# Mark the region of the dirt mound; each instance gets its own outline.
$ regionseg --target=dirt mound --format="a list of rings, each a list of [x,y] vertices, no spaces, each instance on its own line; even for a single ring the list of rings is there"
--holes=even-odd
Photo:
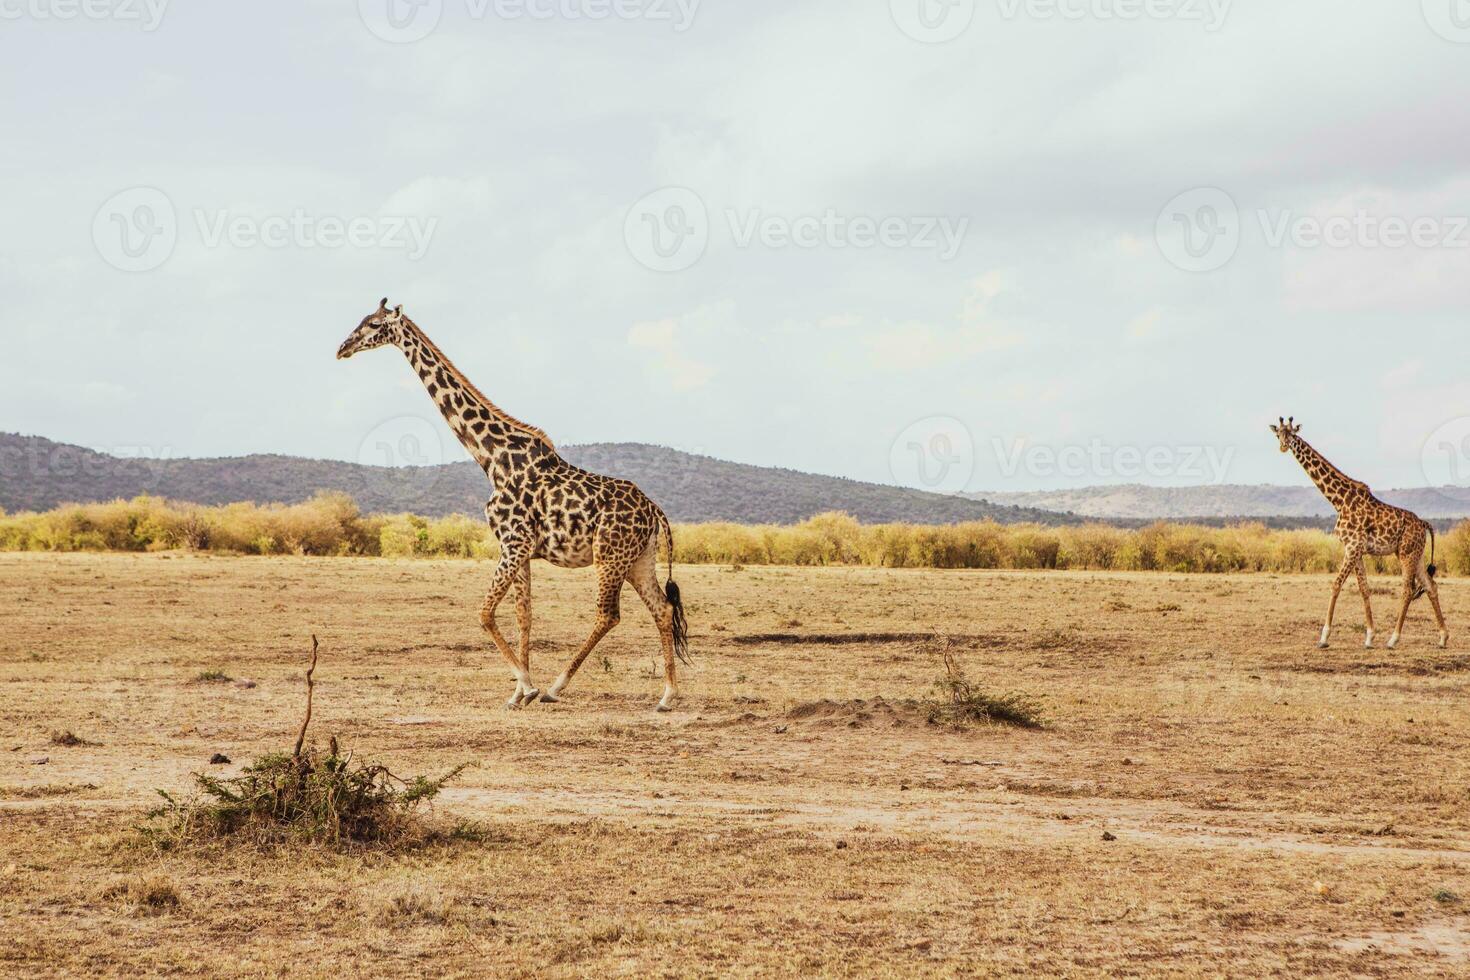
[[[893,727],[923,723],[925,719],[924,711],[917,702],[907,701],[891,702],[879,697],[872,699],[857,699],[842,701],[825,700],[805,702],[790,709],[786,715],[788,721],[819,727],[837,727],[858,728],[878,726]]]

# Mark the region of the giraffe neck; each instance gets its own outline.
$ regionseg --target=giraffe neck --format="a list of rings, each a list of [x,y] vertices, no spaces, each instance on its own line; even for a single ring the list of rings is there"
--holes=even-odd
[[[499,484],[537,459],[556,454],[554,447],[544,432],[511,416],[496,406],[463,375],[423,331],[405,317],[399,346],[459,441],[490,478]]]
[[[1348,500],[1366,487],[1348,477],[1298,435],[1292,438],[1291,447],[1293,454],[1328,501],[1340,512]]]

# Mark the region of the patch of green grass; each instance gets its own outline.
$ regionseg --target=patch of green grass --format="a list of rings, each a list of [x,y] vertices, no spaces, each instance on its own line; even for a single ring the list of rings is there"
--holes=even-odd
[[[1443,905],[1458,904],[1461,898],[1454,892],[1443,888],[1435,891],[1432,895],[1433,900],[1438,903]]]
[[[227,683],[233,680],[231,677],[221,670],[215,669],[211,669],[199,673],[195,678],[195,682],[206,683]]]

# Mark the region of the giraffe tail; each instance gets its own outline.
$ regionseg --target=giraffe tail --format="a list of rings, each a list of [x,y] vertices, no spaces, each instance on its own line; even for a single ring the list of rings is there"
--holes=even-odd
[[[1427,567],[1427,574],[1432,580],[1437,575],[1438,568],[1435,562],[1436,534],[1433,525],[1426,522],[1426,526],[1429,534],[1431,546],[1431,554],[1429,563]]]
[[[687,621],[679,587],[673,580],[674,550],[671,526],[666,516],[660,513],[663,535],[667,547],[668,573],[665,589],[665,596],[673,610],[673,620],[672,625],[675,654],[686,665],[691,663],[688,648],[688,630]]]

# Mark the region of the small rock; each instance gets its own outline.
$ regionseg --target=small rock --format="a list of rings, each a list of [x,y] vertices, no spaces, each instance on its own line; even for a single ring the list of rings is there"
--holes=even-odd
[[[835,845],[837,850],[845,849],[849,846],[845,840],[838,840]]]
[[[209,764],[214,765],[226,765],[231,763],[230,758],[221,753],[214,753],[209,760]]]
[[[30,760],[30,764],[39,766],[49,764],[49,757],[39,757],[34,759]]]
[[[242,678],[234,682],[233,686],[240,689],[252,689],[257,686],[256,682],[252,680]]]
[[[901,783],[899,787],[900,791],[908,791],[911,787],[906,783]]]
[[[1394,910],[1390,913],[1393,918],[1400,919],[1404,918],[1406,915],[1406,910]]]
[[[1117,840],[1117,837],[1110,832],[1105,831],[1102,835],[1102,840],[1106,842],[1112,842]]]
[[[1319,897],[1327,897],[1330,892],[1330,886],[1319,880],[1314,882],[1313,886],[1313,890]]]

